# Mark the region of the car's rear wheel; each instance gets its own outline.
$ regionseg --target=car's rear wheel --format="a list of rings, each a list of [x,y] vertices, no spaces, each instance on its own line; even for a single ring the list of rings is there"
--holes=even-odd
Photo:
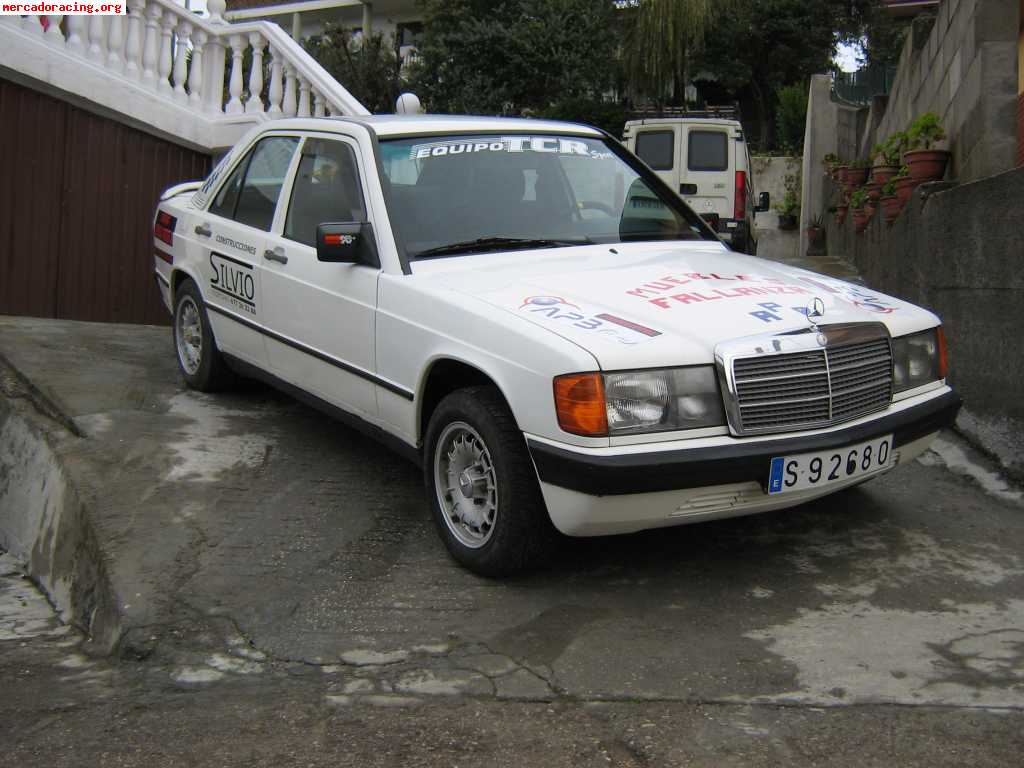
[[[177,361],[183,377],[190,388],[206,392],[225,389],[234,383],[234,376],[217,347],[211,329],[208,316],[197,287],[191,279],[185,279],[175,291],[173,334]]]
[[[431,416],[425,442],[424,469],[425,482],[438,532],[453,558],[468,569],[485,576],[508,575],[541,563],[550,552],[558,537],[548,515],[522,434],[501,395],[494,387],[479,386],[459,390],[444,397]]]

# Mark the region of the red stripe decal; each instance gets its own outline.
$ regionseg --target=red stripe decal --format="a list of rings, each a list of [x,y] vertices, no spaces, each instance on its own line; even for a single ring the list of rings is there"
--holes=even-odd
[[[597,318],[607,321],[635,331],[647,336],[654,337],[661,335],[661,332],[649,328],[610,314],[597,314]]]
[[[173,254],[169,253],[159,250],[155,250],[154,255],[158,258],[170,264],[173,264]]]

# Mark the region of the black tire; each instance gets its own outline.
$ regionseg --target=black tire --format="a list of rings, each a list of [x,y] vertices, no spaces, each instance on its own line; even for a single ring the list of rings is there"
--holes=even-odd
[[[176,359],[183,378],[190,388],[204,392],[222,391],[231,387],[236,383],[236,379],[216,345],[207,313],[197,286],[191,279],[185,279],[175,290],[172,336]],[[190,359],[185,349],[184,337],[182,315],[192,313],[197,322],[200,341],[197,359]]]
[[[424,448],[424,478],[434,520],[441,538],[453,558],[469,570],[487,577],[507,576],[541,564],[549,557],[559,538],[548,514],[523,436],[501,394],[493,386],[475,386],[452,392],[441,401],[430,418]],[[451,521],[442,505],[442,496],[447,504],[459,493],[464,494],[457,502],[467,502],[464,491],[458,489],[446,496],[438,491],[438,461],[441,467],[453,465],[452,453],[445,450],[453,435],[466,434],[461,425],[468,425],[482,442],[490,459],[489,465],[493,469],[495,509],[494,518],[485,535],[481,526],[480,536],[484,541],[472,547],[463,540],[477,535],[460,522]]]

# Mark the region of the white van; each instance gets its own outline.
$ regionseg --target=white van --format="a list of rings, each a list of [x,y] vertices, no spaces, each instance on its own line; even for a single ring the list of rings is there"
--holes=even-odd
[[[667,110],[637,114],[637,118],[625,124],[623,142],[685,200],[690,207],[706,219],[735,251],[755,255],[757,247],[754,214],[769,209],[769,193],[763,193],[754,205],[750,158],[737,110],[731,107],[710,107],[701,111]]]

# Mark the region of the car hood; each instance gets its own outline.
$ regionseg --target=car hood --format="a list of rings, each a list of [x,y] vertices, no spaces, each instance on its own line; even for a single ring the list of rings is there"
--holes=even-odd
[[[603,370],[711,363],[718,342],[759,334],[808,328],[807,307],[820,297],[826,310],[818,325],[859,322],[882,322],[894,336],[935,326],[939,321],[933,314],[914,305],[855,284],[767,260],[733,253],[717,243],[623,244],[501,254],[485,254],[431,262],[424,271],[418,263],[416,273],[443,282],[445,288],[465,294],[556,333],[591,352]]]

